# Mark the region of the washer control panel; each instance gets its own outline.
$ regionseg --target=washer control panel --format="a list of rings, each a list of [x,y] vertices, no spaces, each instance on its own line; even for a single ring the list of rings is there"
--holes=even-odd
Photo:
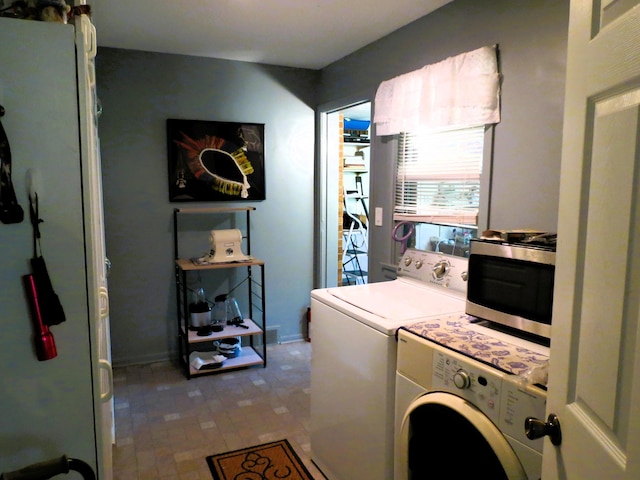
[[[524,384],[518,381],[517,377],[513,376],[509,376],[503,383],[501,404],[502,408],[499,427],[502,432],[509,435],[542,454],[544,437],[535,440],[531,440],[526,437],[524,426],[525,419],[530,416],[541,419],[545,419],[546,401],[546,392],[538,387]]]
[[[541,453],[543,446],[543,438],[532,441],[526,438],[524,423],[527,417],[545,418],[546,400],[546,391],[536,386],[527,384],[517,376],[508,374],[453,352],[449,353],[435,347],[433,351],[433,360],[431,384],[431,390],[453,393],[474,404],[497,425],[502,432]]]
[[[502,373],[490,367],[486,367],[478,362],[467,362],[462,356],[448,354],[434,348],[433,355],[432,390],[438,390],[456,394],[472,403],[487,415],[494,423],[498,424],[500,415],[502,382]]]
[[[398,276],[408,277],[417,280],[433,285],[451,289],[457,292],[466,293],[466,286],[468,259],[435,252],[420,250],[409,248],[404,253],[397,270]]]

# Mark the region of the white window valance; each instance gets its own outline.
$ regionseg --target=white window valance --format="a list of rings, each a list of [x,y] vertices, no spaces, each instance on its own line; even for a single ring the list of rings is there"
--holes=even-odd
[[[409,131],[455,129],[481,125],[494,124],[500,122],[500,81],[497,58],[497,50],[495,46],[487,46],[449,58],[442,61],[382,82],[376,93],[374,107],[374,120],[377,135],[391,135]]]

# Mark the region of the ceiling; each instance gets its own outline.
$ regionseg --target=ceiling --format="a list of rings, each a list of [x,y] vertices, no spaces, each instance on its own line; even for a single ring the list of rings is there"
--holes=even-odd
[[[431,12],[452,0],[191,0],[187,2],[150,0],[89,0],[96,29],[99,46],[136,50],[217,58],[300,68],[320,69],[343,57]]]
[[[360,104],[354,105],[341,110],[340,111],[344,116],[345,118],[349,118],[353,120],[370,120],[371,114],[371,103],[366,102]]]

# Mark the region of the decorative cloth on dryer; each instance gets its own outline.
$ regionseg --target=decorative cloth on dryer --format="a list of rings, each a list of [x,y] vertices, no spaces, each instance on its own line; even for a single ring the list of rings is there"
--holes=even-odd
[[[408,325],[402,328],[422,337],[463,354],[469,357],[485,363],[511,374],[528,377],[532,371],[546,368],[548,363],[548,356],[519,345],[480,332],[469,327],[476,318],[465,314],[454,314],[438,318],[434,318]]]

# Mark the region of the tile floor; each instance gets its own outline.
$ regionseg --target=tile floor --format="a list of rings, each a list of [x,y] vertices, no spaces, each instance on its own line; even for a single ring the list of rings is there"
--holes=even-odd
[[[114,480],[136,480],[167,479],[185,480],[212,479],[205,456],[280,439],[287,438],[316,480],[325,479],[310,460],[309,420],[310,402],[310,367],[311,345],[308,341],[267,346],[268,367],[258,367],[186,379],[181,371],[171,362],[114,368],[114,381],[116,444],[114,451]]]

